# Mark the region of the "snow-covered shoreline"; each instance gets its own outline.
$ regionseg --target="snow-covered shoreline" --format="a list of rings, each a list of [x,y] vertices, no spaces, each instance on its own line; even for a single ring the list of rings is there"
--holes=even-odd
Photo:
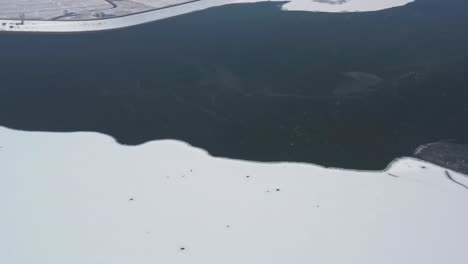
[[[310,164],[284,163],[259,163],[210,157],[206,152],[179,141],[168,140],[154,141],[138,146],[122,146],[109,136],[85,132],[69,133],[25,132],[0,127],[0,212],[0,233],[1,263],[123,263],[351,263],[467,263],[468,253],[464,248],[468,241],[468,206],[468,190],[453,181],[468,185],[468,177],[435,165],[411,158],[402,158],[395,161],[384,171],[358,171],[328,168]]]
[[[13,20],[0,20],[0,31],[27,32],[79,32],[108,30],[128,27],[189,13],[223,5],[242,3],[269,2],[285,2],[276,0],[201,0],[198,1],[152,11],[145,12],[113,18],[108,18],[97,20],[69,21],[65,21]],[[412,0],[349,0],[345,2],[336,3],[332,0],[328,1],[292,0],[282,5],[282,10],[289,11],[333,12],[363,12],[376,11],[389,8],[402,6],[414,1]]]

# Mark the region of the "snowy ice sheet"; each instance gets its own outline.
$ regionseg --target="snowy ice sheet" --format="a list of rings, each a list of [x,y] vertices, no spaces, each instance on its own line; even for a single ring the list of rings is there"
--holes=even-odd
[[[293,0],[281,6],[283,10],[296,11],[305,11],[328,12],[363,12],[376,11],[404,5],[414,1],[412,0],[314,0]]]
[[[468,191],[464,186],[468,185],[468,180],[465,176],[428,163],[409,158],[398,159],[385,171],[360,171],[333,169],[314,165],[291,163],[258,163],[210,157],[206,152],[179,141],[163,140],[132,147],[119,145],[110,137],[94,133],[65,133],[23,132],[0,127],[0,263],[19,264],[75,264],[110,263],[114,264],[179,263],[224,264],[293,263],[297,264],[324,263],[394,264],[437,263],[468,264]]]

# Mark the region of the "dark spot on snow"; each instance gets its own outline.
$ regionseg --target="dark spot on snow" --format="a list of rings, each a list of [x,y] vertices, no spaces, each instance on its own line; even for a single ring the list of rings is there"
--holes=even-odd
[[[275,190],[278,192],[281,190],[278,188]]]
[[[180,247],[180,250],[183,251],[187,248],[184,247]]]
[[[388,175],[393,177],[398,178],[399,176],[391,173],[387,173]]]
[[[230,228],[230,225],[226,225],[226,228]]]
[[[246,178],[250,178],[252,176],[247,175]]]
[[[426,166],[421,166],[422,169],[426,169]]]
[[[129,201],[133,201],[135,199],[133,198],[129,198]]]

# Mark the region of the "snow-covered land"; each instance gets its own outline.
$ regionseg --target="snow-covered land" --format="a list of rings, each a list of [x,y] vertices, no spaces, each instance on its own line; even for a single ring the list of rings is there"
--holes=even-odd
[[[465,176],[428,163],[409,158],[397,159],[386,171],[357,171],[326,168],[314,165],[287,163],[256,163],[211,157],[204,151],[174,140],[156,141],[133,147],[119,145],[110,137],[94,133],[65,133],[23,132],[0,127],[0,263],[20,264],[145,263],[257,264],[262,263],[325,263],[394,264],[437,263],[468,264],[468,188],[468,180]]]
[[[15,17],[15,19],[0,19],[0,31],[46,32],[71,32],[92,31],[107,30],[132,26],[176,16],[223,5],[240,3],[269,2],[285,2],[285,0],[200,0],[171,6],[169,2],[166,3],[166,8],[129,15],[124,14],[131,14],[132,8],[136,11],[141,12],[143,7],[128,7],[125,12],[109,10],[104,13],[104,11],[99,11],[103,19],[85,20],[31,20],[21,15],[19,20],[17,13],[21,13],[21,10],[11,12]],[[282,10],[295,11],[336,12],[360,12],[375,11],[405,5],[415,0],[293,0],[287,1],[282,7]],[[59,10],[66,15],[68,10]],[[113,1],[118,6],[120,1]],[[176,4],[181,2],[174,0]],[[9,0],[0,0],[3,1],[11,1]],[[114,10],[122,10],[118,8]]]

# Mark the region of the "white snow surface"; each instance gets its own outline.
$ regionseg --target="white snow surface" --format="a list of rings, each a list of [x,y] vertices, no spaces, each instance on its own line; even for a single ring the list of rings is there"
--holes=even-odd
[[[170,140],[153,141],[139,146],[121,146],[108,136],[95,133],[68,133],[26,132],[0,127],[0,264],[99,264],[103,263],[122,264],[177,263],[204,264],[315,263],[402,264],[435,263],[468,264],[468,190],[448,179],[444,168],[411,158],[402,158],[395,161],[384,171],[358,171],[327,168],[315,165],[292,163],[259,163],[212,157],[204,151],[182,142]],[[468,185],[468,180],[465,175],[449,171],[453,180]]]
[[[202,10],[209,8],[231,4],[262,2],[287,2],[281,8],[288,11],[303,11],[326,12],[363,12],[376,11],[405,5],[415,0],[292,0],[288,1],[282,0],[199,0],[201,1],[191,2],[185,4],[152,11],[119,17],[93,20],[75,21],[51,21],[29,20],[22,21],[18,20],[0,20],[0,31],[44,32],[73,32],[94,31],[107,30],[128,27],[176,16]]]
[[[292,0],[282,6],[282,10],[293,11],[301,11],[324,12],[364,12],[377,11],[395,7],[403,6],[414,1],[415,0]],[[239,0],[239,2],[261,2],[254,0]],[[272,0],[275,1],[280,1],[278,0]]]

